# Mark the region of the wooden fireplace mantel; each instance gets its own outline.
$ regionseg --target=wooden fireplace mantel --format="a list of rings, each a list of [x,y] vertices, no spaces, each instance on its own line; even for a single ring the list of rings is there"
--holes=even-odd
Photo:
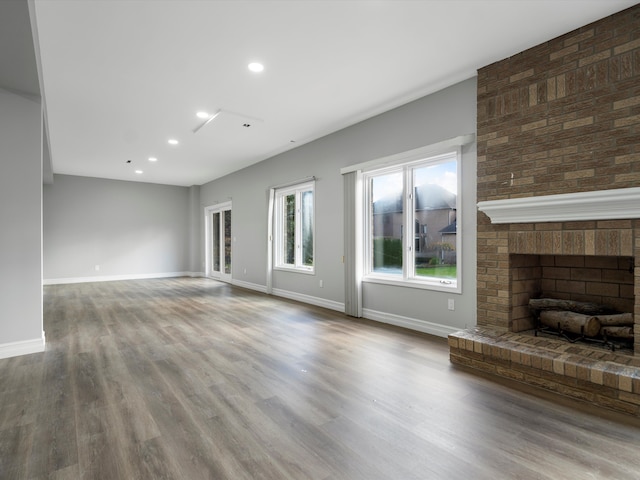
[[[521,198],[513,198],[478,202],[478,209],[490,217],[492,224],[550,222],[621,219],[631,219],[640,218],[640,187],[604,190]]]

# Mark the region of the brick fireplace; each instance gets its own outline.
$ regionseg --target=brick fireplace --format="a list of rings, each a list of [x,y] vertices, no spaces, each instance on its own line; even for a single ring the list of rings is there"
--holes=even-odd
[[[478,71],[478,166],[477,327],[450,336],[451,361],[523,381],[629,413],[640,415],[640,214],[636,211],[640,198],[640,4],[484,68]],[[598,301],[635,315],[635,337],[633,354],[625,354],[533,337],[523,333],[534,325],[527,305],[529,297],[543,293],[558,298]]]

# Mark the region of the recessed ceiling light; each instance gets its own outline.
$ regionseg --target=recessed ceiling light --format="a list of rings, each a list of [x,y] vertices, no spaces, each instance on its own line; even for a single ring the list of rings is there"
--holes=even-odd
[[[253,72],[258,73],[263,71],[265,69],[264,68],[263,64],[255,62],[253,62],[248,65],[248,69]]]
[[[209,117],[211,115],[207,112],[203,111],[200,111],[196,113],[196,115],[198,118],[205,119]]]
[[[151,162],[156,162],[158,159],[155,157],[150,157],[147,159]]]
[[[137,174],[141,174],[144,172],[141,170],[135,170],[135,173]]]
[[[170,145],[177,145],[179,143],[178,140],[174,139],[169,139],[168,142]]]

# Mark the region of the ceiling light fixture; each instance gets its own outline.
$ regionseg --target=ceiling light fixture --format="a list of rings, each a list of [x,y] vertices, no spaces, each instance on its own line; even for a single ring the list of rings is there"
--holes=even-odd
[[[202,128],[217,117],[222,111],[222,109],[218,109],[215,113],[207,117],[205,121],[194,129],[191,131],[195,134],[196,133]],[[206,113],[204,112],[198,112],[197,116],[199,116],[200,117],[200,113]],[[200,118],[205,118],[206,117],[202,117]]]
[[[259,73],[263,71],[264,69],[264,65],[260,63],[256,62],[253,62],[248,65],[248,69],[253,72],[255,73]]]
[[[158,159],[155,157],[149,157],[148,160],[150,162],[157,162]]]
[[[209,118],[210,114],[208,112],[202,111],[200,111],[196,113],[196,115],[198,118],[205,119]]]
[[[169,139],[168,142],[171,145],[178,145],[178,140],[174,139]]]
[[[141,174],[144,172],[141,170],[135,170],[135,173],[137,174]]]

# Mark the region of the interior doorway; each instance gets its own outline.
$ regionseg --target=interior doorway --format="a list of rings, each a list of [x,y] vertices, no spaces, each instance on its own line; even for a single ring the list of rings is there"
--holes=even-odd
[[[230,283],[232,279],[232,207],[231,202],[227,202],[205,208],[206,254],[206,276],[212,278]]]

